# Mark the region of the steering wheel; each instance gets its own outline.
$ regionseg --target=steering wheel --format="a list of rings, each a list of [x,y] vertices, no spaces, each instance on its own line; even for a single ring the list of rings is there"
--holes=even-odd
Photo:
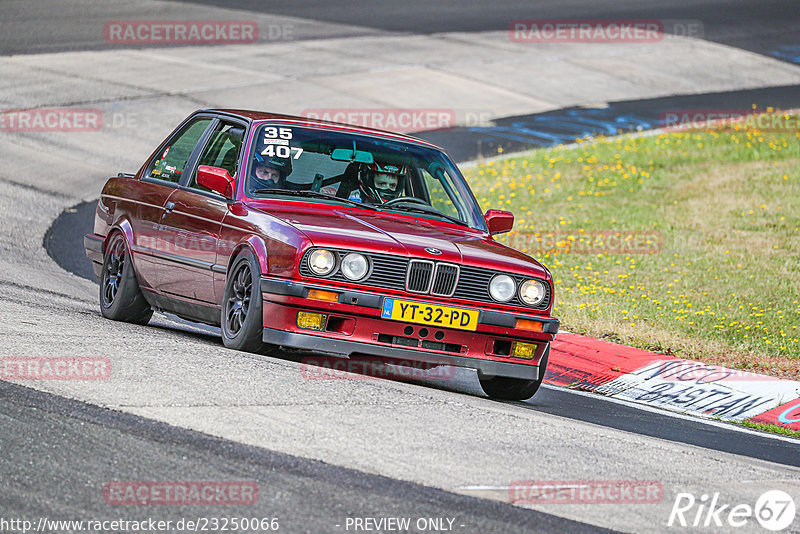
[[[383,203],[382,206],[388,206],[402,202],[405,202],[415,204],[419,204],[429,206],[427,202],[421,199],[414,197],[397,197],[399,198],[392,199]]]

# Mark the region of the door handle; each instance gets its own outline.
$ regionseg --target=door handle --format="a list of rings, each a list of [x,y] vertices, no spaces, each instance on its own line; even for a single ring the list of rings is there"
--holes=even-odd
[[[175,203],[171,201],[167,201],[164,206],[164,211],[161,216],[162,221],[166,218],[167,214],[171,213],[175,207]]]

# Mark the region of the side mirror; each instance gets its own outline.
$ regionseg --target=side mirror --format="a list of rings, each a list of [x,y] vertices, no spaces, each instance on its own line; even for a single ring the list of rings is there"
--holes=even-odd
[[[226,169],[205,165],[201,165],[198,169],[197,174],[197,184],[220,194],[229,199],[233,199],[233,190],[234,180]]]
[[[490,235],[495,235],[508,232],[513,228],[514,220],[514,215],[510,212],[502,210],[488,210],[484,215]]]

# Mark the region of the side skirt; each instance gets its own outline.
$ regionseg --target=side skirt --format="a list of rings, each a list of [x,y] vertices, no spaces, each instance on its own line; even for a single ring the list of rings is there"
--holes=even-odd
[[[149,304],[156,310],[172,313],[186,320],[206,324],[213,326],[220,326],[220,307],[194,301],[185,300],[181,298],[156,293],[152,291],[143,288],[142,290],[145,297]]]

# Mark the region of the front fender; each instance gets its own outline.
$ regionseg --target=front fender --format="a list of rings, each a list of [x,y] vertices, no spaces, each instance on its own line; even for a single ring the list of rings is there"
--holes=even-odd
[[[265,274],[269,272],[267,248],[263,238],[259,236],[250,234],[237,244],[227,260],[227,269],[229,270],[233,261],[237,254],[246,248],[249,248],[256,258],[260,269],[261,274]]]

